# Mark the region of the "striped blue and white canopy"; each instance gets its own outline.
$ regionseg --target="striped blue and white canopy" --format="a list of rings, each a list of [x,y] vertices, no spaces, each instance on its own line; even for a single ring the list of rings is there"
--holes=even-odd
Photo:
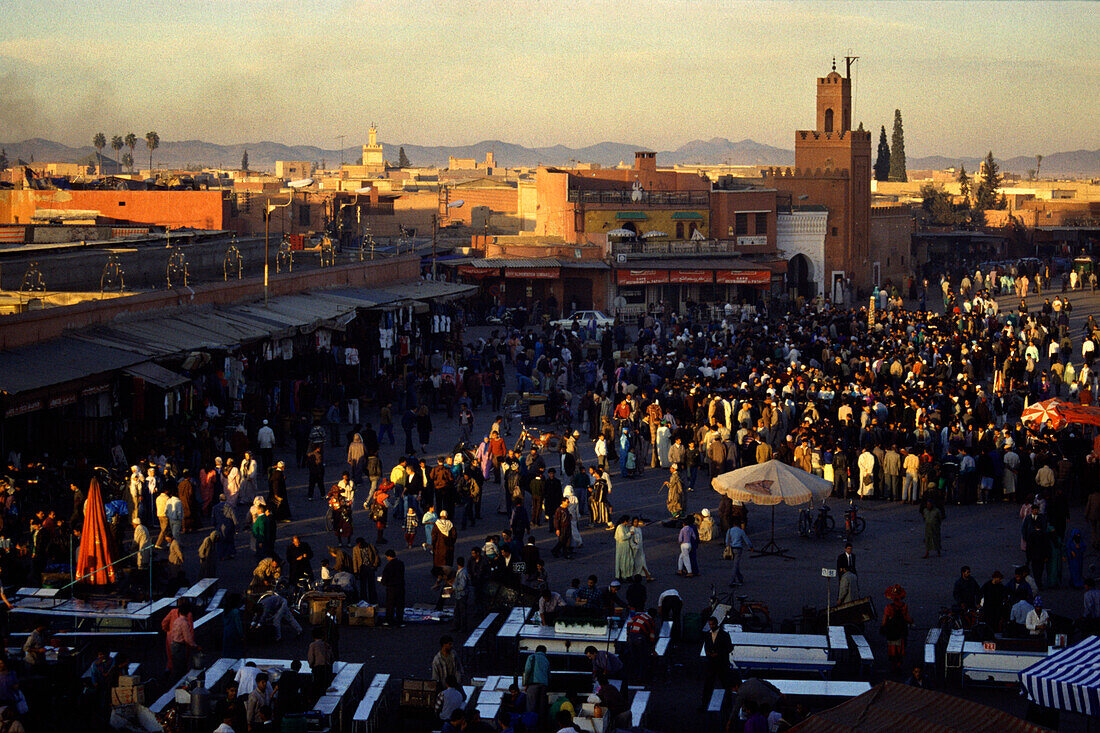
[[[1042,706],[1089,715],[1100,715],[1100,636],[1091,636],[1073,646],[1056,653],[1019,672],[1020,682],[1032,700]]]

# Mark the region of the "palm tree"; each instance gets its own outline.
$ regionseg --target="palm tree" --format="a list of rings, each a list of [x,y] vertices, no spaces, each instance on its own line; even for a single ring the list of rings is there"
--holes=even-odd
[[[132,174],[133,170],[133,157],[131,153],[124,153],[121,160],[122,164],[127,166]]]
[[[137,136],[132,132],[128,132],[124,139],[124,143],[130,148],[130,161],[131,173],[133,173],[133,153],[137,143]]]
[[[101,151],[107,145],[104,133],[100,132],[94,135],[93,140],[93,145],[97,151],[97,175],[101,175]]]
[[[147,146],[150,152],[149,154],[150,168],[150,174],[152,174],[152,159],[153,151],[159,147],[159,135],[154,131],[149,131],[145,137]]]
[[[117,159],[119,156],[119,151],[124,147],[124,143],[122,137],[118,135],[113,135],[111,142],[111,146],[115,153]]]

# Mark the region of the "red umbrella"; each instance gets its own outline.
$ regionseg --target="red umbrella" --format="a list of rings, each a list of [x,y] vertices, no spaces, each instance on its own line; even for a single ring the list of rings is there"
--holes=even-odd
[[[84,508],[84,520],[78,557],[76,574],[80,581],[100,585],[115,583],[115,574],[112,564],[110,542],[107,526],[103,499],[98,481],[94,477],[91,481],[88,495]]]
[[[1040,402],[1035,403],[1024,409],[1021,415],[1021,421],[1030,427],[1038,429],[1045,421],[1051,429],[1059,429],[1064,424],[1065,419],[1059,409],[1064,403],[1054,397]]]

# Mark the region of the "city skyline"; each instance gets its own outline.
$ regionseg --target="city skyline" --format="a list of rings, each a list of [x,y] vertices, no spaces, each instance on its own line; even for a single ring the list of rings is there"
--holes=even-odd
[[[4,5],[12,35],[0,42],[0,127],[9,141],[40,136],[73,145],[87,144],[96,131],[156,129],[163,140],[201,139],[224,144],[266,140],[331,148],[362,143],[373,120],[388,143],[463,145],[494,138],[530,147],[560,144],[578,148],[610,140],[671,150],[692,139],[747,138],[785,149],[793,145],[793,130],[813,127],[813,81],[849,51],[855,56],[853,125],[890,132],[895,107],[902,109],[909,155],[971,155],[988,148],[1006,156],[1098,147],[1088,114],[1100,104],[1100,56],[1090,42],[1100,30],[1095,7],[1085,3],[833,3],[591,2],[582,7],[560,3],[471,1],[455,7],[416,2],[306,2],[286,6],[260,0],[230,3],[10,2]]]

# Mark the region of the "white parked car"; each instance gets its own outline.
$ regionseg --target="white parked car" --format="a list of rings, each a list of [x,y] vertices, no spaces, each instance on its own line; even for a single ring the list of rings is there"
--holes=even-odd
[[[566,318],[560,320],[552,321],[551,325],[557,326],[567,330],[571,328],[574,320],[578,321],[581,327],[587,328],[592,320],[594,319],[598,330],[603,330],[614,326],[614,320],[603,313],[595,310],[583,310],[575,312]]]

